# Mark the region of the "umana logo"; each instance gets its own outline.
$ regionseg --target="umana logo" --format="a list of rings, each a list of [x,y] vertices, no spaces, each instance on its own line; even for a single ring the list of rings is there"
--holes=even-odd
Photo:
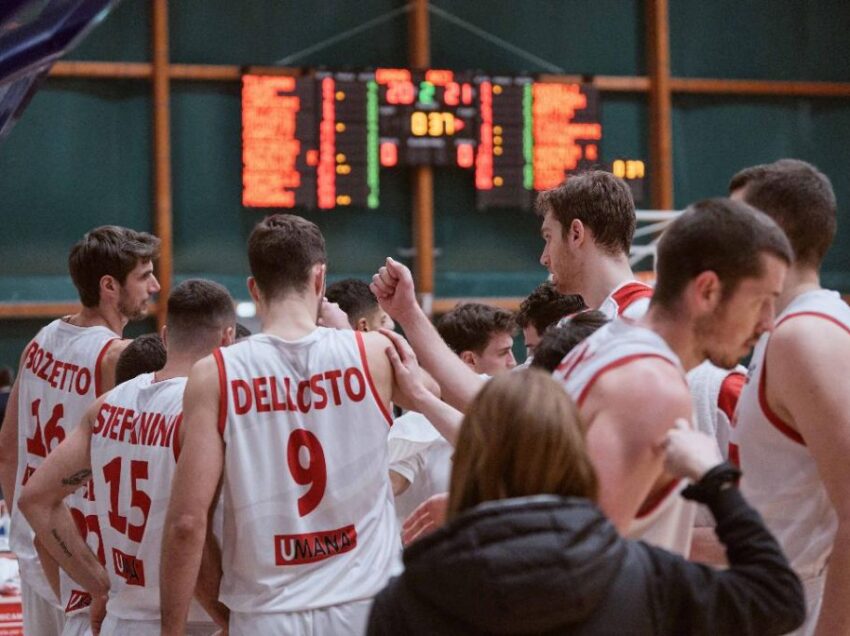
[[[84,609],[90,605],[92,601],[91,595],[86,592],[72,589],[69,600],[65,609],[65,613],[70,613]]]
[[[354,524],[334,530],[294,535],[275,535],[275,560],[277,566],[286,566],[313,563],[353,550],[357,544],[357,534]]]

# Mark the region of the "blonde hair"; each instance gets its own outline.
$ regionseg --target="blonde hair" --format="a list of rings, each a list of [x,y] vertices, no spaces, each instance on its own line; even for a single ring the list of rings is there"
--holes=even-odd
[[[596,498],[597,482],[594,470],[586,453],[583,429],[576,407],[562,387],[545,372],[533,368],[499,375],[490,380],[472,402],[462,424],[456,447],[451,478],[448,512],[450,518],[485,501],[542,494]]]

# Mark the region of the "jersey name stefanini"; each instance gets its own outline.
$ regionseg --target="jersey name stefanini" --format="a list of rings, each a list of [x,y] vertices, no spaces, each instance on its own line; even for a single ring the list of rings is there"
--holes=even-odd
[[[182,420],[182,413],[172,414],[166,414],[155,412],[137,412],[132,409],[114,405],[104,402],[97,415],[95,425],[92,430],[93,435],[136,445],[172,447],[172,439]]]

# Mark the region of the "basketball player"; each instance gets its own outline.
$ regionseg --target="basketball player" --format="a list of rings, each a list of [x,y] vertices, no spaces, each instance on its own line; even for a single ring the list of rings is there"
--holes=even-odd
[[[773,221],[745,204],[717,198],[692,205],[667,228],[658,246],[657,283],[647,315],[637,322],[617,320],[601,328],[567,355],[554,374],[574,399],[587,429],[588,450],[600,479],[600,506],[622,534],[688,555],[695,510],[678,495],[681,486],[664,472],[658,457],[652,453],[653,444],[682,417],[692,422],[691,400],[684,374],[707,359],[721,368],[731,368],[748,352],[760,334],[770,330],[776,304],[792,254],[786,238]]]
[[[363,331],[375,331],[381,328],[393,330],[394,326],[393,320],[379,306],[377,300],[366,282],[358,279],[351,278],[339,281],[328,286],[327,293],[327,300],[331,303],[335,303],[346,315],[352,329]]]
[[[53,449],[69,434],[95,399],[113,386],[115,368],[119,355],[129,341],[122,341],[120,335],[129,320],[141,319],[147,314],[149,297],[160,289],[153,272],[153,260],[158,256],[159,238],[117,226],[103,226],[90,231],[72,248],[69,258],[70,275],[78,291],[82,307],[81,312],[54,321],[42,329],[25,349],[0,436],[0,479],[9,501],[13,501],[10,543],[18,558],[21,571],[24,629],[27,634],[49,635],[61,633],[64,620],[66,634],[83,633],[89,624],[88,609],[92,598],[56,569],[56,563],[50,558],[40,563],[30,526],[19,512],[16,499],[21,488]],[[71,495],[67,502],[80,532],[87,536],[94,549],[103,553],[90,489],[84,488]]]
[[[785,159],[775,163],[746,169],[734,176],[729,187],[733,197],[741,198],[771,216],[787,233],[795,254],[779,303],[779,312],[773,332],[762,336],[754,352],[737,413],[730,454],[737,454],[745,475],[741,482],[743,491],[776,536],[806,588],[808,617],[799,634],[837,635],[850,633],[850,499],[848,492],[850,474],[850,310],[837,293],[820,287],[819,267],[836,233],[836,199],[829,179],[809,163]]]
[[[755,337],[770,326],[775,302],[791,253],[784,235],[768,218],[734,202],[719,200],[697,204],[669,227],[659,249],[657,299],[652,300],[656,308],[637,324],[619,320],[598,330],[586,343],[568,355],[558,375],[580,406],[583,418],[589,427],[589,449],[600,476],[601,507],[622,532],[630,531],[656,544],[687,554],[694,512],[679,508],[678,497],[670,497],[675,483],[663,476],[652,445],[680,416],[691,420],[692,410],[684,373],[708,357],[715,365],[731,367],[747,352]],[[381,303],[402,326],[425,366],[439,354],[416,348],[428,335],[414,303],[409,271],[390,260],[372,282]],[[589,370],[611,355],[610,365],[601,365],[597,376]],[[644,512],[643,522],[631,527],[639,512]],[[610,342],[616,353],[601,345]],[[630,351],[638,357],[622,357]],[[442,383],[436,369],[430,371]],[[665,516],[676,523],[664,523]],[[590,357],[602,346],[603,351]]]
[[[138,336],[131,341],[119,356],[116,366],[115,375],[115,384],[117,385],[145,373],[150,373],[161,370],[165,364],[167,356],[165,346],[159,334],[151,333]]]
[[[23,489],[19,504],[38,536],[63,569],[90,593],[110,592],[102,635],[160,634],[159,575],[163,524],[180,444],[183,394],[187,375],[193,364],[217,347],[231,344],[235,331],[234,304],[225,287],[206,280],[187,280],[174,288],[168,299],[167,322],[162,334],[168,354],[165,366],[157,372],[140,374],[103,395],[88,409],[80,424],[46,460]],[[93,484],[99,525],[107,567],[87,547],[77,531],[63,499],[91,477]],[[189,634],[212,634],[219,629],[197,605],[190,610]],[[226,626],[226,612],[213,596],[204,600],[222,626]]]
[[[372,598],[385,584],[396,565],[398,546],[386,458],[386,439],[391,421],[388,408],[393,392],[393,370],[385,352],[392,344],[381,334],[317,327],[317,318],[324,291],[326,264],[325,241],[316,225],[297,216],[280,214],[263,219],[250,234],[248,252],[252,275],[247,282],[262,322],[262,332],[201,360],[190,372],[184,400],[185,443],[181,449],[166,521],[161,574],[162,634],[182,634],[201,559],[210,508],[220,481],[224,512],[220,601],[230,608],[230,634],[362,634]]]
[[[536,349],[547,328],[565,317],[587,309],[586,305],[582,297],[577,294],[562,294],[556,290],[553,284],[547,281],[535,288],[530,295],[523,300],[516,315],[516,322],[522,331],[527,355],[525,367],[530,365]]]

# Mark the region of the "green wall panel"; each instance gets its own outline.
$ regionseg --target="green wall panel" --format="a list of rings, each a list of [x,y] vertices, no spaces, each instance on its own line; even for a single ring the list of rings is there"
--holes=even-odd
[[[151,0],[124,0],[119,2],[100,24],[96,26],[78,46],[67,55],[68,60],[144,62],[150,60],[151,38],[150,24],[151,23]],[[178,4],[181,0],[169,4]]]
[[[771,80],[850,81],[850,58],[848,54],[847,35],[850,30],[850,4],[844,0],[707,0],[670,1],[671,72],[675,76],[767,79]]]

